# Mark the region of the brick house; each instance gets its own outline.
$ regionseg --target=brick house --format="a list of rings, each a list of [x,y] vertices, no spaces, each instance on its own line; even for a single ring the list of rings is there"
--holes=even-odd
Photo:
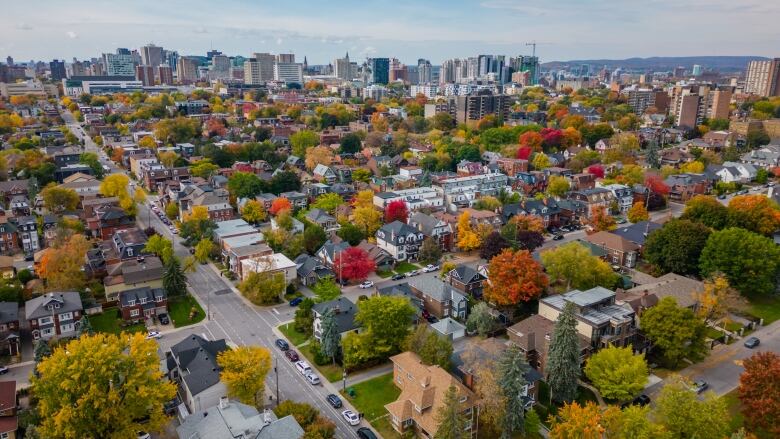
[[[20,326],[18,313],[19,311],[19,305],[15,302],[0,302],[0,352],[11,356],[19,354],[21,345],[19,333]]]
[[[129,216],[125,210],[120,207],[110,206],[105,206],[94,210],[94,216],[87,219],[87,227],[95,237],[104,240],[108,239],[117,231],[136,227],[134,219]]]
[[[528,171],[528,160],[508,158],[501,157],[496,162],[498,167],[502,172],[508,176],[513,177],[519,173]]]
[[[411,278],[407,283],[410,289],[411,293],[420,299],[426,311],[439,319],[450,317],[465,319],[468,315],[468,298],[467,294],[459,290],[437,278],[433,277],[420,277]]]
[[[452,225],[445,221],[430,215],[420,212],[414,212],[409,216],[408,224],[423,233],[427,237],[433,238],[443,251],[451,251],[454,243],[453,240],[454,235]]]
[[[711,189],[711,181],[703,174],[678,174],[671,175],[663,182],[670,188],[669,195],[670,200],[677,201],[687,201],[696,195],[709,193]]]
[[[602,248],[608,252],[607,260],[610,264],[625,267],[631,268],[635,266],[639,255],[640,247],[639,245],[619,235],[606,231],[601,231],[587,236],[586,235],[585,240]]]
[[[163,288],[152,288],[145,286],[146,287],[137,288],[120,292],[118,296],[120,310],[123,320],[128,321],[138,321],[148,319],[159,314],[167,312],[167,296]]]
[[[7,254],[11,254],[16,253],[19,249],[17,230],[16,225],[7,221],[9,220],[3,216],[0,220],[0,253]]]
[[[63,292],[61,293],[47,293],[29,300],[25,304],[26,317],[34,339],[48,339],[58,336],[74,336],[84,309],[78,292]]]
[[[17,438],[18,422],[17,411],[18,403],[16,387],[16,381],[11,380],[9,381],[0,381],[0,438],[5,439],[13,439]]]
[[[462,263],[445,275],[445,281],[450,285],[465,294],[478,298],[482,297],[483,285],[488,278],[477,270]]]

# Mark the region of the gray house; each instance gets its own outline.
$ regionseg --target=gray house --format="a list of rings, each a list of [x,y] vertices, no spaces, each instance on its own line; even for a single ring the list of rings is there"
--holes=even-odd
[[[25,304],[26,317],[34,339],[50,339],[56,336],[66,337],[75,335],[83,312],[83,306],[79,294],[75,292],[63,292],[57,293],[53,292],[28,300]]]
[[[314,317],[313,326],[313,332],[314,336],[317,340],[321,340],[322,326],[322,316],[329,310],[333,310],[338,333],[343,337],[348,333],[357,330],[358,326],[354,319],[357,310],[357,306],[345,297],[342,296],[334,300],[315,304],[312,308],[312,312]]]
[[[304,431],[291,414],[279,420],[271,410],[265,410],[262,414],[254,407],[237,402],[222,398],[217,405],[188,416],[176,430],[179,438],[186,439],[299,439],[304,436]]]
[[[166,354],[166,366],[169,379],[178,384],[179,397],[186,405],[190,413],[201,412],[218,404],[221,398],[227,395],[227,388],[220,380],[220,369],[216,360],[218,354],[228,349],[224,339],[212,341],[203,338],[197,335],[191,335],[173,346]]]

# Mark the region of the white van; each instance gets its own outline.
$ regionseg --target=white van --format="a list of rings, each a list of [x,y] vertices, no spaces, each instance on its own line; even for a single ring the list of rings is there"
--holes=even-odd
[[[304,376],[305,376],[309,375],[312,371],[312,370],[310,366],[307,362],[303,361],[299,361],[295,363],[295,365],[298,371]]]

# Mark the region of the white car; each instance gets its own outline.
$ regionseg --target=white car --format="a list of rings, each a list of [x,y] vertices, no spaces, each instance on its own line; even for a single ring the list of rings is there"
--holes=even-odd
[[[360,420],[357,414],[350,410],[343,410],[342,415],[347,422],[352,426],[356,426],[360,424]]]
[[[371,281],[363,281],[359,286],[360,289],[366,289],[370,288],[374,286],[374,283]]]
[[[149,331],[146,337],[146,339],[158,339],[162,338],[162,334],[160,332],[156,331]]]
[[[307,375],[306,376],[307,381],[308,380],[311,385],[319,385],[320,383],[320,378],[315,374],[311,373]]]
[[[431,272],[433,272],[439,269],[440,267],[437,265],[428,264],[427,266],[422,269],[422,271],[426,273]]]

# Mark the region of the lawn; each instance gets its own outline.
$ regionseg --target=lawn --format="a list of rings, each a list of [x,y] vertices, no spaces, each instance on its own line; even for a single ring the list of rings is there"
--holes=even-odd
[[[141,323],[135,324],[128,326],[122,326],[122,321],[119,315],[118,309],[114,308],[108,308],[102,313],[88,316],[89,321],[94,331],[106,333],[119,334],[122,332],[146,332],[145,324]]]
[[[709,338],[714,339],[718,339],[724,336],[724,333],[714,328],[708,326],[706,329],[706,336]]]
[[[777,320],[780,320],[780,296],[776,295],[760,295],[758,296],[753,296],[748,298],[749,302],[748,312],[753,316],[757,318],[763,318],[765,326]]]
[[[413,270],[419,269],[420,267],[414,264],[407,262],[401,262],[397,264],[395,268],[395,272],[399,274],[404,274]]]
[[[278,326],[278,328],[284,335],[288,340],[291,343],[295,346],[298,346],[302,344],[307,341],[309,337],[305,334],[299,331],[294,327],[294,323],[291,322]]]
[[[332,383],[337,383],[343,379],[343,368],[337,364],[335,365],[331,363],[324,365],[317,365],[314,360],[314,355],[310,350],[312,346],[311,344],[299,347],[299,352],[308,359],[309,364],[316,368],[318,371],[320,376]]]
[[[201,321],[206,317],[205,313],[199,304],[191,295],[188,294],[184,297],[171,299],[168,304],[170,318],[176,328],[185,326],[197,323]],[[196,310],[194,317],[190,320],[190,314],[194,306]]]
[[[374,427],[381,436],[386,439],[400,439],[403,437],[399,434],[393,428],[390,420],[389,413],[388,415],[375,420],[374,422],[371,422],[372,427]]]
[[[722,396],[722,398],[726,401],[731,419],[730,425],[732,433],[736,431],[742,427],[744,422],[744,417],[741,412],[741,403],[738,397],[738,391],[736,389]]]
[[[388,413],[383,406],[396,400],[400,394],[400,389],[395,386],[393,382],[393,374],[389,373],[351,386],[349,387],[355,391],[355,397],[351,398],[342,392],[343,396],[349,400],[357,410],[363,413],[366,420],[377,422],[376,419]]]
[[[392,276],[393,274],[393,272],[392,271],[382,270],[377,270],[376,273],[379,277],[384,278],[388,278]]]

